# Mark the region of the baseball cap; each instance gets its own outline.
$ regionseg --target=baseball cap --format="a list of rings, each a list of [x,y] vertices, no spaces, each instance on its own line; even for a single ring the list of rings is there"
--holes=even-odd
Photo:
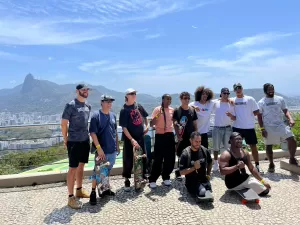
[[[104,94],[105,95],[101,95],[101,101],[107,101],[112,100],[110,101],[115,101],[115,100],[112,96]]]
[[[130,88],[126,90],[125,93],[126,95],[132,93],[137,92],[135,89],[131,88]]]
[[[223,92],[230,93],[229,89],[225,87],[223,89],[222,87],[220,94],[221,92],[220,96],[221,98],[221,95]]]
[[[243,88],[242,87],[241,83],[235,83],[233,86],[234,91],[237,87]]]
[[[90,89],[86,84],[80,83],[82,84],[78,84],[76,87],[77,91],[78,90],[85,88],[89,89],[90,91]]]

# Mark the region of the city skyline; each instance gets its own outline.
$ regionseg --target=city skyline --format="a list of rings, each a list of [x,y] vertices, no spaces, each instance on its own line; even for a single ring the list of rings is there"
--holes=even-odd
[[[287,2],[266,0],[241,1],[235,0],[199,0],[173,1],[163,0],[159,1],[141,0],[134,1],[124,0],[109,1],[97,0],[87,0],[84,5],[78,0],[61,0],[59,5],[53,0],[43,2],[36,0],[26,1],[0,0],[0,44],[1,88],[11,88],[22,83],[26,74],[30,71],[36,78],[53,81],[59,84],[85,82],[95,85],[102,85],[110,89],[123,92],[130,87],[136,88],[139,92],[159,96],[165,92],[176,93],[184,89],[191,92],[199,85],[204,84],[217,92],[224,86],[232,88],[233,83],[240,82],[247,88],[262,88],[263,83],[270,82],[275,84],[276,91],[289,96],[300,95],[297,88],[300,70],[299,26],[297,22],[300,18],[297,10],[300,6],[300,1],[292,0]]]

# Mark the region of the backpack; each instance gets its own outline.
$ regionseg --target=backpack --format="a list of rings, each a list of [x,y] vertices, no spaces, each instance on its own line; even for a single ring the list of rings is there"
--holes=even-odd
[[[184,150],[185,151],[187,152],[188,160],[188,164],[186,165],[190,166],[191,164],[191,147],[189,147]],[[207,161],[207,154],[209,154],[207,149],[203,146],[201,145],[200,149],[202,149],[204,153],[205,160],[205,164]],[[199,157],[197,158],[200,158],[200,151],[198,151]]]

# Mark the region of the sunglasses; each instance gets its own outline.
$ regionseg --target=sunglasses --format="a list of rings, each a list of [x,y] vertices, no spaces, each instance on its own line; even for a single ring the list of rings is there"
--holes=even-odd
[[[84,88],[80,89],[80,91],[89,91],[91,89],[87,88]]]
[[[112,101],[101,101],[109,104],[112,104],[114,102]]]
[[[130,94],[126,94],[129,95],[136,95],[136,93],[128,93]]]
[[[225,95],[230,95],[230,93],[226,92],[221,93]]]

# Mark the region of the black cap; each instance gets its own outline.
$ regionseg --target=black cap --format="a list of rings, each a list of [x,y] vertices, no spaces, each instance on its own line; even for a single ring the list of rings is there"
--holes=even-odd
[[[241,83],[236,83],[233,85],[233,89],[236,90],[237,87],[243,88],[242,87]]]
[[[103,94],[105,95],[101,95],[101,101],[110,101],[108,100],[112,101],[116,101],[115,100],[112,96],[107,95]]]
[[[231,144],[231,139],[238,136],[240,136],[242,135],[238,132],[232,132],[231,136],[230,134],[229,142],[227,143]]]
[[[83,84],[78,84],[76,87],[77,91],[78,90],[85,88],[90,89],[87,85],[82,83]]]
[[[221,98],[221,94],[224,92],[230,93],[229,89],[225,87],[221,89],[220,96]]]

